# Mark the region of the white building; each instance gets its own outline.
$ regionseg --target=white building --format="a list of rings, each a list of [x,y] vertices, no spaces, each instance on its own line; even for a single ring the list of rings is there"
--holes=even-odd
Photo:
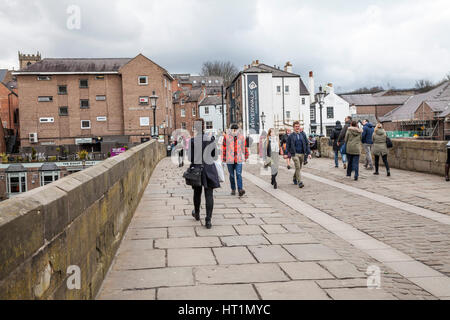
[[[223,125],[225,122],[225,129],[226,127],[226,106],[225,108],[225,112],[222,116],[222,110],[224,109],[222,106],[222,96],[209,96],[202,100],[202,101],[199,105],[199,114],[201,119],[202,117],[205,121],[205,132],[211,132],[216,134],[220,131],[223,131]]]
[[[323,90],[325,93],[324,102],[322,110],[322,123],[323,133],[325,136],[329,136],[334,128],[338,119],[341,122],[344,127],[345,118],[351,114],[350,106],[348,102],[335,93],[333,85],[330,82]],[[310,102],[309,116],[305,116],[304,121],[304,129],[307,134],[321,134],[320,129],[321,118],[320,117],[320,105],[317,100],[317,94],[315,94],[314,80],[312,71],[310,72],[309,85],[310,98],[311,104]]]
[[[227,89],[227,100],[230,106],[230,112],[228,124],[232,122],[239,122],[242,126],[245,134],[253,134],[257,136],[261,133],[263,129],[266,131],[270,128],[283,128],[292,126],[294,121],[307,119],[310,103],[310,99],[308,90],[302,80],[300,76],[292,72],[292,64],[288,61],[282,71],[279,67],[272,67],[261,63],[257,60],[250,65],[245,67],[238,75]]]

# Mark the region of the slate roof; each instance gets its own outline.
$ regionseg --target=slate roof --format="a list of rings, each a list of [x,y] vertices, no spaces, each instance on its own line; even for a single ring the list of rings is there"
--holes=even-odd
[[[340,95],[343,99],[347,101],[350,105],[361,106],[389,105],[401,105],[405,103],[410,97],[405,95],[385,96],[380,96],[377,94],[347,94],[343,95]]]
[[[301,96],[305,95],[309,95],[310,94],[309,91],[305,85],[301,77],[300,79],[300,94]]]
[[[299,77],[299,75],[282,70],[265,64],[260,64],[256,66],[252,66],[242,72],[246,73],[272,73],[273,78],[274,77]]]
[[[9,172],[25,172],[27,171],[23,165],[21,164],[10,164],[6,170],[7,174]]]
[[[390,112],[380,119],[384,122],[391,121],[406,121],[414,119],[414,114],[421,104],[424,103],[428,104],[433,111],[438,112],[437,116],[442,117],[448,115],[450,112],[450,81],[446,81],[437,87],[425,93],[420,94],[412,96],[402,105]]]
[[[219,96],[207,96],[200,104],[200,106],[217,105],[222,105],[222,98]],[[224,103],[225,105],[225,101],[224,99]]]
[[[188,74],[173,74],[173,77],[177,79],[181,84],[192,84],[193,87],[199,87],[202,85],[202,81],[204,81],[203,85],[204,84],[207,87],[219,87],[223,85],[224,81],[222,77],[218,76],[195,76]],[[218,82],[215,81],[217,80]]]
[[[60,168],[54,163],[45,163],[40,167],[39,171],[60,171]]]
[[[97,59],[83,58],[65,58],[61,59],[57,58],[46,58],[27,67],[19,71],[22,72],[76,72],[118,72],[118,70],[132,59],[130,58],[101,58]]]
[[[0,69],[0,82],[4,82],[3,81],[5,78],[8,72],[8,70],[6,69]]]

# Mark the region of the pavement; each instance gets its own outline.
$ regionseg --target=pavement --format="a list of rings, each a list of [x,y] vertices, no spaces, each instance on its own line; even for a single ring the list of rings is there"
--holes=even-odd
[[[379,177],[361,167],[359,181],[347,178],[342,168],[335,168],[333,159],[313,159],[303,170],[305,188],[300,189],[292,184],[293,169],[281,168],[277,179],[279,190],[274,190],[270,184],[270,177],[260,164],[245,164],[244,169],[244,187],[247,193],[244,197],[231,196],[228,181],[215,191],[215,204],[211,231],[204,227],[205,210],[202,204],[202,221],[196,222],[191,215],[193,190],[185,185],[182,174],[186,168],[179,168],[168,158],[160,162],[153,175],[96,299],[195,300],[268,300],[311,300],[369,299],[432,300],[450,298],[450,186],[442,177],[393,169],[391,177],[387,177],[381,167]]]

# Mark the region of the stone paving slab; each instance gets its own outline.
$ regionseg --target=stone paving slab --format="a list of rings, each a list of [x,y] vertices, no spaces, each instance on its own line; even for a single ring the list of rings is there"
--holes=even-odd
[[[128,251],[118,254],[117,258],[112,268],[112,270],[118,271],[123,270],[130,270],[145,269],[166,267],[166,254],[165,250],[149,250],[144,254],[140,255],[136,255],[134,251]]]
[[[248,248],[260,263],[283,262],[296,261],[296,259],[285,250],[285,249],[278,245],[269,245],[265,246],[249,246]]]
[[[266,239],[261,235],[243,235],[241,236],[235,236],[221,237],[221,239],[225,246],[231,247],[234,246],[246,246],[257,245],[270,244],[267,239]]]
[[[226,266],[204,267],[198,267],[194,269],[195,278],[199,283],[206,284],[218,284],[241,283],[254,283],[261,282],[284,281],[289,280],[279,267],[277,264],[248,264],[246,265],[232,265]]]
[[[264,300],[330,300],[325,291],[318,286],[315,282],[311,281],[289,281],[291,282],[271,283],[257,284],[255,285],[259,293]]]
[[[286,272],[291,279],[296,280],[306,280],[327,279],[334,279],[333,275],[323,268],[318,264],[314,262],[291,262],[289,263],[279,263],[280,267]]]
[[[182,249],[168,249],[168,255],[167,253],[169,267],[191,266],[208,265],[217,265],[216,261],[211,249],[209,248],[200,248],[192,249],[184,248]]]
[[[203,248],[218,247],[222,246],[222,245],[218,237],[190,237],[188,238],[179,238],[163,239],[159,239],[155,240],[155,248],[165,249],[172,248]]]
[[[230,285],[203,285],[184,287],[160,288],[158,291],[158,300],[258,300],[258,297],[252,285],[248,284],[234,284]]]
[[[156,289],[150,289],[148,290],[113,290],[109,292],[102,292],[98,298],[98,300],[156,300]]]
[[[398,300],[394,296],[381,289],[356,288],[341,288],[339,289],[327,289],[325,290],[330,297],[335,300]]]
[[[240,247],[233,247],[213,248],[213,251],[220,265],[244,264],[258,263],[246,247],[242,246]]]

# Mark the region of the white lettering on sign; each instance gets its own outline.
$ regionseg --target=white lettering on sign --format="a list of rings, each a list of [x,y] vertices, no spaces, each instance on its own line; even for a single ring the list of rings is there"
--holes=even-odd
[[[72,265],[67,268],[67,274],[71,274],[70,275],[67,280],[67,288],[70,290],[80,290],[81,288],[81,271],[80,267],[75,265]]]

